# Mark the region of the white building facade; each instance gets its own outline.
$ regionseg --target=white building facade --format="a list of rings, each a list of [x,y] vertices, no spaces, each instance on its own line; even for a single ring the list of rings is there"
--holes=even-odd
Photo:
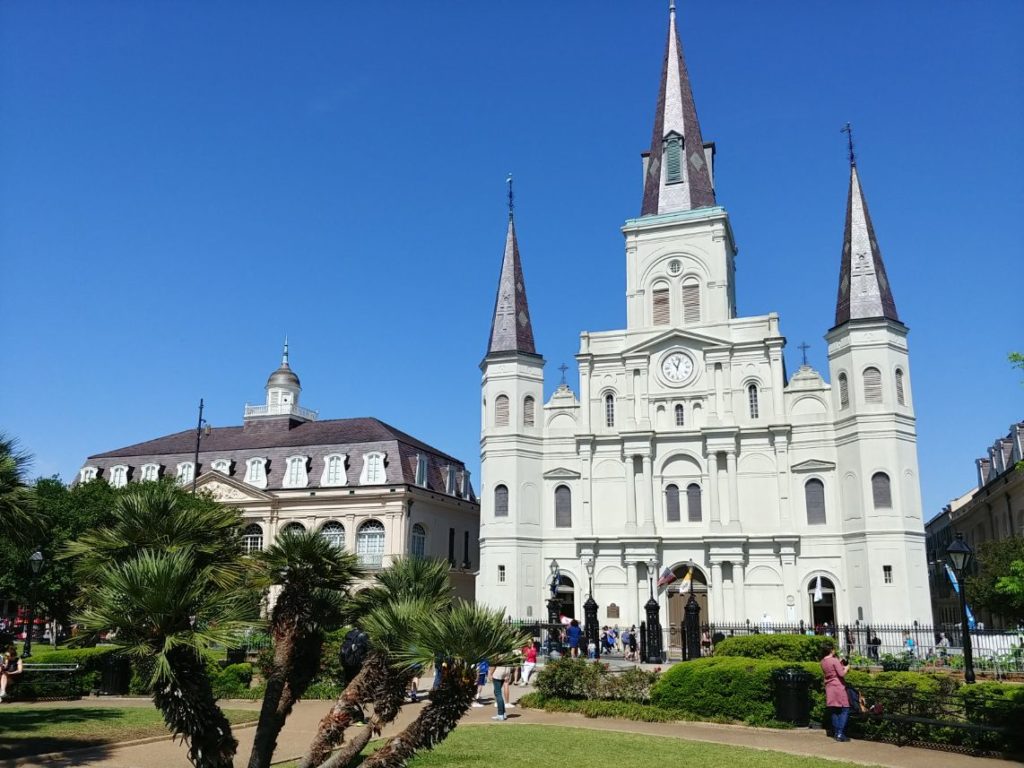
[[[514,221],[510,220],[488,352],[482,363],[481,538],[477,599],[521,618],[544,618],[555,560],[562,613],[581,618],[591,576],[601,624],[639,625],[652,585],[668,568],[675,583],[654,591],[666,626],[679,626],[683,603],[677,585],[691,567],[705,622],[775,621],[812,623],[931,622],[907,333],[897,314],[853,157],[835,325],[828,331],[829,381],[806,365],[787,377],[779,315],[739,316],[735,298],[735,245],[727,211],[715,200],[713,145],[703,142],[672,11],[651,149],[645,156],[642,216],[626,221],[626,329],[580,335],[578,397],[564,384],[543,404],[544,362],[534,344]]]

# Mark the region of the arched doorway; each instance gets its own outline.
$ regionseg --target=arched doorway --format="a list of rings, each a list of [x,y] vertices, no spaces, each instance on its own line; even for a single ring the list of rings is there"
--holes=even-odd
[[[831,630],[836,626],[836,591],[834,582],[826,576],[818,574],[811,577],[808,583],[807,589],[811,623],[816,629],[820,627],[824,628],[826,623]]]
[[[684,609],[689,599],[691,589],[700,608],[700,622],[702,626],[709,621],[708,606],[709,608],[707,576],[697,566],[693,566],[692,579],[686,579],[691,566],[688,562],[673,566],[672,571],[676,578],[666,589],[666,598],[668,609],[668,622],[669,654],[682,655],[682,623],[685,615]]]
[[[559,612],[561,616],[565,616],[571,619],[576,618],[575,613],[575,590],[574,583],[571,577],[561,574],[559,577],[559,582],[555,599],[559,605]]]

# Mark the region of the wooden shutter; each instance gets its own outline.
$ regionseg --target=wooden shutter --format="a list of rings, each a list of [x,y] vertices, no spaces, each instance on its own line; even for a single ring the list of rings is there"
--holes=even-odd
[[[870,403],[882,403],[881,375],[880,371],[876,368],[866,368],[863,375],[865,402]]]
[[[848,380],[846,374],[840,374],[839,379],[840,404],[841,408],[845,408],[849,406],[849,401]]]
[[[508,426],[509,422],[509,398],[504,395],[499,395],[495,401],[495,422],[496,426]]]
[[[702,508],[701,489],[698,484],[694,483],[687,486],[687,495],[688,517],[688,522],[701,522],[702,518]]]
[[[805,500],[807,511],[807,521],[809,525],[822,525],[826,523],[826,514],[824,488],[823,482],[817,479],[810,479],[805,485]]]
[[[523,425],[531,427],[535,425],[535,416],[534,412],[535,408],[535,399],[531,396],[527,396],[524,398],[523,409]]]
[[[655,325],[668,325],[670,322],[670,295],[668,289],[662,289],[660,288],[653,291],[653,306],[652,323]]]
[[[495,517],[508,517],[508,489],[505,485],[500,485],[495,488],[494,495],[494,513]]]
[[[872,489],[873,501],[875,509],[882,508],[892,508],[892,501],[890,479],[887,474],[880,472],[872,475]]]
[[[666,487],[666,517],[668,522],[676,522],[680,521],[679,489],[676,485],[672,484]]]
[[[681,140],[677,137],[671,137],[666,143],[666,183],[673,183],[682,181],[681,162]]]
[[[897,370],[895,374],[895,381],[897,400],[898,404],[902,406],[905,405],[904,376],[902,370]]]
[[[683,316],[684,323],[699,323],[701,318],[700,301],[700,286],[696,283],[687,283],[682,286]]]
[[[572,524],[571,519],[571,492],[569,488],[563,485],[555,489],[555,527],[562,528],[570,528]]]

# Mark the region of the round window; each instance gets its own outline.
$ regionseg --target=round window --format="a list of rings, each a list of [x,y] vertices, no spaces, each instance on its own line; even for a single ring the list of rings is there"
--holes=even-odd
[[[674,260],[670,261],[668,266],[668,270],[671,275],[676,275],[680,273],[681,269],[681,262],[675,258]]]

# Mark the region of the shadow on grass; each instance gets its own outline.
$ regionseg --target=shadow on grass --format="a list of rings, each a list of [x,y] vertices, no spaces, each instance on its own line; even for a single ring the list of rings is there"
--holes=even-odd
[[[110,736],[101,732],[89,735],[87,725],[108,722],[119,718],[119,712],[106,708],[65,708],[56,712],[52,709],[38,709],[0,710],[0,759],[6,759],[93,747],[88,757],[61,759],[57,764],[70,766],[94,761],[110,752]],[[56,724],[81,726],[82,732],[65,735],[46,735],[38,732],[52,730]]]

